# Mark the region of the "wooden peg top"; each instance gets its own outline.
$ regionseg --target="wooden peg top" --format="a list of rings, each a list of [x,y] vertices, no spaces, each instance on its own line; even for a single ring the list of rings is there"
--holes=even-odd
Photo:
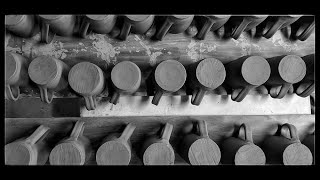
[[[200,138],[193,143],[189,149],[188,156],[189,160],[192,165],[218,165],[220,161],[221,157],[221,153],[219,148],[217,144],[215,142],[208,138]]]
[[[99,71],[99,67],[94,64],[87,62],[81,62],[72,67],[69,73],[68,78],[69,83],[72,89],[77,92],[81,94],[89,94],[95,90],[99,85],[100,81],[103,76],[101,76]]]
[[[118,141],[109,141],[100,146],[96,154],[96,160],[98,165],[128,165],[130,162],[131,156],[131,152],[126,145]]]
[[[57,19],[65,15],[38,15],[44,19],[51,20]]]
[[[154,143],[148,147],[145,151],[143,155],[143,161],[144,165],[172,165],[174,164],[175,156],[174,151],[171,146],[172,145],[162,142],[157,142],[159,143]]]
[[[136,22],[140,22],[145,20],[151,16],[153,15],[126,15],[127,18],[132,21]]]
[[[163,89],[167,91],[175,92],[179,90],[184,84],[186,80],[186,71],[184,67],[180,62],[173,60],[167,60],[162,62],[156,67],[155,74],[155,79],[157,84]]]
[[[30,64],[28,70],[29,75],[31,80],[36,83],[40,85],[44,85],[49,83],[50,82],[54,79],[55,79],[58,74],[58,66],[54,58],[46,56],[42,56],[35,58]]]
[[[203,60],[198,64],[198,65],[196,69],[196,76],[199,82],[206,87],[214,89],[221,85],[225,79],[226,76],[226,72],[224,66],[219,60],[212,58],[208,58]]]
[[[300,56],[292,55],[288,55],[284,57],[283,57],[280,62],[278,68],[279,73],[282,78],[289,83],[296,83],[302,80],[306,74],[306,65],[302,58],[298,57]]]
[[[10,26],[19,24],[26,16],[27,15],[6,15],[5,18],[5,25],[9,25]]]
[[[132,62],[128,61],[124,61],[115,65],[111,72],[111,79],[114,85],[118,88],[125,91],[133,91],[139,88],[141,81],[141,72],[138,66]]]
[[[33,156],[32,149],[27,146],[26,144],[22,143],[14,142],[16,143],[12,143],[5,145],[5,164],[8,165],[30,165],[31,160],[33,159],[32,154]]]
[[[107,15],[97,15],[89,14],[91,15],[86,15],[86,17],[90,19],[100,21],[98,20],[103,20],[109,16]]]
[[[266,59],[260,56],[249,56],[244,62],[241,68],[241,72],[243,76],[244,79],[249,83],[253,85],[257,85],[257,86],[261,85],[266,82],[269,78],[270,77],[271,69],[269,64]]]
[[[264,153],[261,148],[254,144],[250,143],[251,144],[242,145],[244,146],[240,147],[236,153],[234,161],[235,163],[235,165],[265,165],[266,161],[266,157]]]
[[[286,148],[283,153],[283,161],[284,165],[311,165],[313,160],[312,154],[310,150],[304,145],[300,143],[293,143]]]
[[[49,159],[51,165],[83,165],[85,161],[85,155],[83,151],[79,145],[75,143],[70,142],[67,142],[59,144],[58,145],[54,147],[50,154]]]
[[[15,74],[18,68],[17,66],[18,66],[14,57],[10,52],[6,52],[5,55],[6,56],[5,59],[5,79],[8,80]]]

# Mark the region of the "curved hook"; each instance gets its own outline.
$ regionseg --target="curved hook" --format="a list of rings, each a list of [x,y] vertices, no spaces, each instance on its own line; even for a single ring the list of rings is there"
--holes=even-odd
[[[10,87],[12,86],[10,85],[6,85],[5,88],[6,88],[5,91],[6,95],[9,100],[17,101],[19,99],[20,93],[20,88],[17,86]]]
[[[299,141],[299,136],[298,136],[296,127],[294,125],[287,123],[286,123],[282,125],[280,131],[281,129],[281,135],[285,137],[294,141]],[[290,137],[288,137],[286,132],[287,132],[288,129],[290,133]]]
[[[241,124],[238,135],[239,138],[245,141],[249,141],[249,142],[253,143],[252,132],[251,127],[244,123],[242,124]]]

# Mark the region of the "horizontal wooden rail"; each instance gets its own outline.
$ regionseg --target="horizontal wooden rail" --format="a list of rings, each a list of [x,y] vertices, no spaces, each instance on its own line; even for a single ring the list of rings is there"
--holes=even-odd
[[[222,39],[218,37],[211,31],[205,40],[197,40],[188,36],[184,33],[176,34],[169,34],[161,41],[153,41],[142,35],[131,34],[126,41],[121,41],[111,38],[107,35],[97,34],[90,34],[87,38],[83,39],[75,37],[67,37],[55,36],[53,40],[50,44],[39,43],[40,37],[39,33],[33,37],[26,39],[15,36],[11,34],[7,33],[5,37],[5,46],[7,51],[17,52],[31,59],[43,55],[48,55],[53,56],[63,61],[67,64],[71,66],[79,62],[86,61],[92,62],[98,65],[102,68],[106,68],[109,65],[113,65],[119,62],[126,60],[132,61],[143,69],[152,67],[164,60],[171,59],[180,61],[184,66],[208,57],[214,57],[225,63],[235,60],[243,56],[252,55],[258,55],[267,58],[281,55],[292,54],[300,56],[304,56],[315,52],[315,35],[314,31],[307,40],[303,41],[296,40],[296,41],[289,40],[282,31],[278,31],[270,40],[263,37],[259,39],[252,39],[246,32],[242,33],[238,40],[230,39]]]

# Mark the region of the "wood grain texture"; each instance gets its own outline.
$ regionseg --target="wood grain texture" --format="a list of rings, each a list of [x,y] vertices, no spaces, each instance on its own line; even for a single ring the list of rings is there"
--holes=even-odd
[[[284,82],[292,83],[296,83],[302,80],[306,74],[306,65],[303,60],[299,56],[291,55],[283,55],[274,57],[266,59],[269,63],[271,68],[271,72],[270,77],[266,83],[266,84],[271,85],[281,84]]]
[[[137,65],[129,61],[126,61],[119,63],[115,66],[114,67],[111,72],[111,78],[112,82],[116,88],[117,88],[124,91],[133,92],[139,88],[141,83],[141,71]]]
[[[103,73],[100,72],[97,66],[91,63],[89,63],[83,62],[83,63],[76,64],[78,65],[72,67],[69,73],[68,78],[69,83],[73,90],[81,94],[88,95],[95,94],[96,92],[97,87],[101,88],[97,91],[102,91],[104,82],[104,78]],[[101,84],[102,80],[103,82],[101,86]]]
[[[6,144],[4,151],[5,149],[5,164],[8,165],[29,165],[31,161],[31,155],[32,153],[24,143],[12,143],[7,145]]]
[[[202,85],[209,88],[214,89],[221,85],[225,79],[226,73],[224,66],[219,60],[212,58],[208,58],[201,61],[196,68],[196,75],[197,79],[201,85]]]
[[[196,140],[191,146],[189,149],[188,156],[190,163],[190,164],[195,165],[215,165],[219,164],[221,156],[221,153],[219,148],[217,144],[210,139],[206,138],[203,138]]]
[[[158,142],[150,145],[145,151],[143,155],[143,161],[144,165],[173,165],[175,160],[174,151],[171,146],[170,144],[163,142]]]
[[[51,151],[50,156],[50,164],[53,165],[81,165],[83,164],[82,159],[84,159],[83,155],[81,152],[79,145],[74,143],[62,143],[58,145]]]
[[[46,136],[46,140],[51,148],[59,141],[63,138],[69,135],[75,122],[80,119],[86,123],[86,127],[84,130],[84,136],[88,137],[95,153],[98,148],[101,140],[110,133],[119,132],[124,124],[131,122],[137,126],[131,138],[132,148],[132,157],[130,165],[142,165],[142,162],[137,152],[139,152],[144,138],[159,131],[160,127],[159,125],[169,121],[174,126],[172,134],[170,139],[170,143],[175,151],[175,164],[186,165],[187,164],[176,151],[182,138],[183,134],[189,131],[187,127],[189,123],[195,120],[206,120],[208,127],[209,137],[213,140],[220,146],[222,140],[230,136],[234,133],[235,127],[243,123],[250,125],[253,132],[253,138],[256,145],[260,146],[262,142],[267,136],[275,134],[280,124],[289,123],[294,125],[297,129],[299,134],[300,140],[303,140],[306,135],[310,133],[309,130],[311,126],[314,126],[315,120],[315,115],[276,115],[272,116],[164,116],[156,116],[126,117],[113,117],[81,118],[5,118],[5,144],[9,143],[19,138],[27,135],[34,130],[41,124],[47,125],[51,129],[51,133]],[[94,153],[89,160],[88,164],[96,164]]]
[[[295,143],[288,146],[283,153],[283,163],[286,165],[311,165],[311,164],[313,160],[312,154],[308,147],[300,143]]]
[[[186,80],[187,74],[185,69],[183,65],[180,63],[176,61],[172,60],[167,60],[162,62],[156,67],[154,75],[155,77],[155,81],[160,88],[166,91],[173,92],[175,92],[179,90],[184,84]]]
[[[30,79],[34,82],[38,84],[43,85],[49,84],[53,79],[55,79],[58,73],[58,66],[54,59],[53,58],[49,58],[45,56],[41,56],[41,57],[36,58],[32,61],[31,62],[28,68],[28,72]]]
[[[84,136],[83,135],[84,126],[84,122],[80,121],[77,121],[74,126],[70,135],[70,136],[63,139],[57,144],[55,146],[50,153],[49,162],[53,165],[81,165],[85,164],[86,160],[91,153],[88,152],[91,148],[89,141],[89,139]]]
[[[271,71],[270,66],[267,61],[263,58],[259,56],[252,56],[248,58],[247,58],[241,67],[241,71],[242,75],[246,82],[247,82],[253,85],[258,85],[258,86],[266,82],[270,76]]]
[[[279,64],[279,73],[282,78],[286,81],[290,83],[296,83],[300,81],[305,77],[306,73],[306,66],[304,62],[301,57],[291,55],[283,58]]]
[[[75,141],[75,137],[71,135],[67,140],[64,136],[60,142],[53,144],[50,146],[54,146],[51,151],[50,153],[49,160],[50,164],[55,165],[82,165],[87,164],[87,160],[94,157],[93,156],[90,141],[86,136],[80,135]]]
[[[234,163],[237,165],[265,165],[266,159],[265,155],[261,148],[253,144],[248,144],[243,146],[237,151],[237,152],[234,159]]]
[[[253,39],[246,33],[242,33],[238,40],[230,39],[222,39],[209,32],[205,40],[196,40],[182,33],[178,34],[167,34],[162,41],[153,41],[142,35],[129,34],[127,41],[120,41],[101,34],[90,34],[87,39],[82,39],[75,37],[69,37],[55,36],[51,44],[39,44],[40,34],[28,39],[24,39],[10,34],[6,34],[5,44],[7,50],[20,53],[32,59],[41,55],[50,55],[62,60],[71,66],[79,62],[88,61],[101,65],[108,64],[114,64],[125,60],[129,60],[135,63],[139,66],[146,68],[152,67],[163,60],[172,59],[176,60],[186,65],[208,57],[213,57],[225,63],[235,60],[242,56],[249,55],[258,55],[267,58],[288,54],[292,54],[300,56],[304,56],[315,52],[315,35],[314,31],[306,41],[292,41],[288,39],[278,30],[272,38],[268,39],[263,38],[259,39]]]
[[[97,164],[102,165],[127,165],[130,163],[131,157],[131,152],[130,147],[128,148],[125,144],[120,141],[109,141],[100,146],[96,153],[96,160]]]

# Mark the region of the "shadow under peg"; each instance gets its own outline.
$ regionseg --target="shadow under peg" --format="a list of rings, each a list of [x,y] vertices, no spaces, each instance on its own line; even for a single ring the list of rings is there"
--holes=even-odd
[[[293,41],[292,40],[290,37],[292,32],[291,30],[291,26],[286,26],[288,27],[285,27],[281,29],[280,28],[280,32],[286,39],[287,40]]]
[[[80,117],[80,99],[78,98],[55,98],[52,102],[52,117]]]
[[[189,100],[189,96],[187,95],[182,95],[181,98],[180,105],[183,105],[188,104]]]

